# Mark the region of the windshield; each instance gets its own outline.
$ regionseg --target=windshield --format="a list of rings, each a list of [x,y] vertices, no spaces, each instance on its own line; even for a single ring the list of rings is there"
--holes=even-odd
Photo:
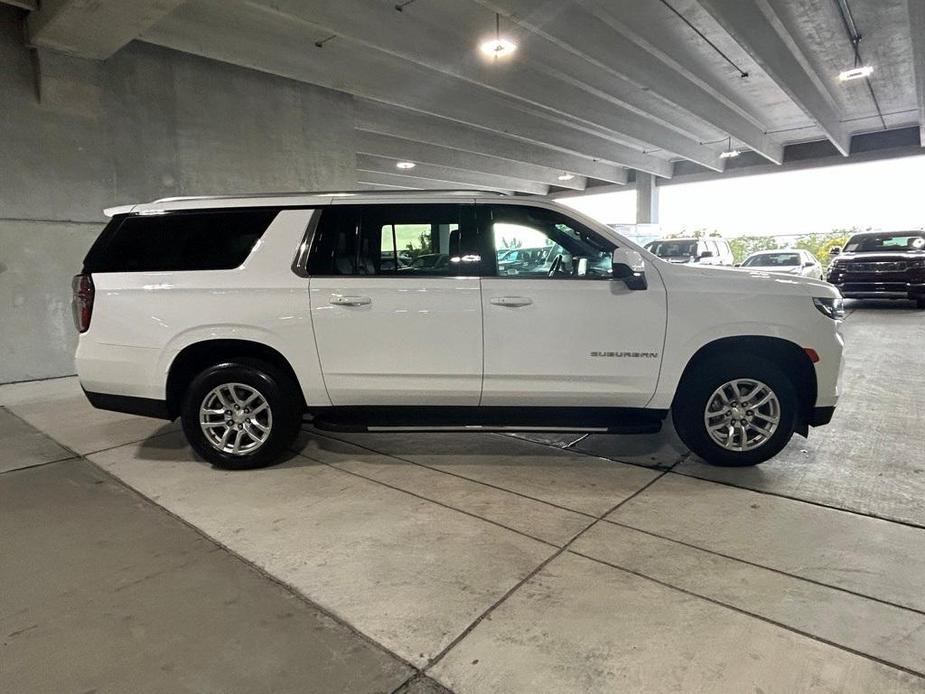
[[[844,252],[866,252],[920,250],[925,249],[925,232],[900,232],[869,235],[859,235],[851,237],[844,247]]]
[[[792,266],[802,265],[799,253],[768,253],[766,254],[755,255],[746,259],[742,266],[769,267]]]
[[[667,240],[663,241],[655,241],[648,244],[645,248],[660,258],[687,257],[695,256],[697,253],[697,241],[690,241]]]

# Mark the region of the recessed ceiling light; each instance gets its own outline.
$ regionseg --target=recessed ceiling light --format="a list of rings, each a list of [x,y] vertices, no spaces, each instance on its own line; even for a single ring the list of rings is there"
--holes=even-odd
[[[512,53],[516,51],[517,45],[507,37],[503,37],[500,33],[500,14],[496,12],[496,28],[494,38],[482,42],[479,47],[482,53],[495,59],[504,58],[509,57]]]
[[[563,181],[568,181],[574,179],[574,175],[569,173],[564,173],[558,176],[558,180]]]
[[[847,81],[867,77],[871,75],[873,71],[873,66],[863,66],[843,71],[838,76],[839,81]]]
[[[502,37],[485,40],[480,46],[480,50],[486,55],[496,58],[501,58],[510,56],[517,48],[516,44],[512,41]]]
[[[415,163],[407,161],[402,161],[395,164],[398,169],[403,169],[405,170],[414,168],[416,165]]]

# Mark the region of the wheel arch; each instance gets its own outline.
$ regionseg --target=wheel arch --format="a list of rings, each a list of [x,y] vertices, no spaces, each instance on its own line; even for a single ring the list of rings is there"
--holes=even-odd
[[[676,390],[675,399],[685,386],[685,381],[703,364],[712,359],[731,355],[740,356],[745,355],[761,357],[780,365],[791,378],[797,391],[800,408],[797,421],[797,431],[806,436],[817,397],[817,383],[815,369],[809,356],[801,346],[787,339],[769,336],[752,335],[750,336],[733,336],[716,339],[700,347],[688,361],[683,371]]]
[[[305,409],[305,403],[296,373],[289,361],[284,355],[272,347],[262,343],[250,340],[221,338],[197,341],[184,347],[173,359],[168,370],[166,384],[166,401],[169,414],[174,418],[179,416],[183,398],[187,387],[196,374],[211,366],[236,359],[246,358],[263,361],[275,367],[291,378],[295,389],[300,395],[302,408]]]

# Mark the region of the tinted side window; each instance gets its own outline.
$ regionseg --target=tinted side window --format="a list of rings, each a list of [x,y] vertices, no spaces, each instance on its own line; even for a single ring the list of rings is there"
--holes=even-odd
[[[278,213],[276,209],[176,212],[159,215],[128,215],[110,223],[90,250],[84,262],[84,272],[123,272],[217,270],[232,269],[240,266]]]
[[[450,276],[479,274],[480,258],[473,221],[474,213],[472,206],[456,205],[410,205],[331,206],[323,211],[308,263],[309,274],[318,276],[329,275]]]
[[[480,225],[487,229],[487,236],[494,242],[496,273],[500,277],[523,278],[597,279],[612,277],[612,255],[615,245],[569,217],[551,210],[517,205],[493,205],[480,207]]]

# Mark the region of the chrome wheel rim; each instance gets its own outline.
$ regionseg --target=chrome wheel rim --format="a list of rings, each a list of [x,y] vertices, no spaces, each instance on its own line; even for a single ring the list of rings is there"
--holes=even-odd
[[[780,403],[775,393],[768,385],[754,379],[742,378],[728,381],[715,390],[707,402],[704,417],[704,424],[712,440],[723,448],[731,451],[742,452],[757,449],[768,442],[779,426],[781,413]]]
[[[212,389],[204,398],[201,404],[199,414],[200,427],[208,443],[217,450],[224,453],[239,456],[251,454],[263,445],[268,439],[272,430],[272,412],[266,399],[261,393],[252,387],[241,383],[227,383]]]

